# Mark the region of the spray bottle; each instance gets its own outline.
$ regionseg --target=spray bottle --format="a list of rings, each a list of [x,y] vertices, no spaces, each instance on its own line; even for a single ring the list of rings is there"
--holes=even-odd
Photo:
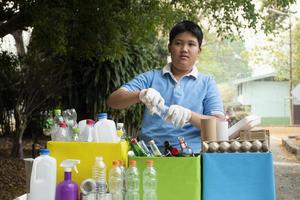
[[[64,181],[63,181],[57,186],[56,193],[56,200],[78,200],[78,185],[74,182],[72,180],[71,176],[72,172],[72,168],[74,168],[75,172],[78,173],[78,171],[76,167],[76,165],[80,163],[80,160],[76,160],[69,159],[62,161],[62,162],[60,166],[64,168]]]

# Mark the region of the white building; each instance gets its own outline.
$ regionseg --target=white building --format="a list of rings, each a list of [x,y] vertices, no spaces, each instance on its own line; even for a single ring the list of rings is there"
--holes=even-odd
[[[249,105],[251,108],[251,112],[262,117],[289,117],[289,99],[288,101],[289,93],[289,86],[287,80],[281,81],[275,80],[276,72],[271,73],[262,75],[243,79],[237,80],[234,82],[237,86],[238,94],[237,101],[243,105]]]

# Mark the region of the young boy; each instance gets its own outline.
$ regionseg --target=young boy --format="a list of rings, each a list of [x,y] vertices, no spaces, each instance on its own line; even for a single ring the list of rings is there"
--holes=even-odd
[[[110,107],[118,109],[126,108],[133,104],[142,102],[146,105],[143,120],[140,138],[146,142],[153,138],[158,146],[162,151],[164,142],[167,141],[173,146],[179,148],[178,136],[183,136],[188,144],[194,152],[199,153],[201,140],[200,135],[200,123],[201,119],[215,117],[223,119],[224,118],[222,102],[215,81],[210,77],[199,73],[195,65],[197,58],[200,54],[203,35],[202,31],[198,25],[190,21],[183,21],[176,24],[170,31],[168,48],[171,55],[171,62],[169,63],[160,70],[152,70],[139,75],[111,94],[107,102]],[[162,108],[165,105],[169,107],[167,114],[167,121],[155,114],[158,108]]]

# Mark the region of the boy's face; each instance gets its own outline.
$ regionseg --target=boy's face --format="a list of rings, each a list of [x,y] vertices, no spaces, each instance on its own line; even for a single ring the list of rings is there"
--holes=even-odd
[[[171,53],[172,65],[176,70],[188,73],[192,68],[196,61],[199,54],[200,54],[201,50],[197,39],[192,33],[188,32],[184,32],[179,34],[174,38],[174,39],[168,46],[169,52]]]

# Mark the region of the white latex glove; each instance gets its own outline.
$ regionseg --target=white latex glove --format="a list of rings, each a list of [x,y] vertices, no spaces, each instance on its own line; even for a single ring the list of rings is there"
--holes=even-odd
[[[171,122],[174,126],[178,128],[182,128],[185,124],[185,123],[189,121],[191,117],[191,110],[188,109],[178,105],[171,105],[168,111],[166,119],[167,119],[167,121]]]
[[[144,89],[139,93],[139,97],[140,101],[144,103],[147,107],[152,115],[153,114],[156,112],[157,112],[157,107],[163,107],[165,102],[163,98],[161,96],[159,92],[152,88],[147,88],[149,89]]]

